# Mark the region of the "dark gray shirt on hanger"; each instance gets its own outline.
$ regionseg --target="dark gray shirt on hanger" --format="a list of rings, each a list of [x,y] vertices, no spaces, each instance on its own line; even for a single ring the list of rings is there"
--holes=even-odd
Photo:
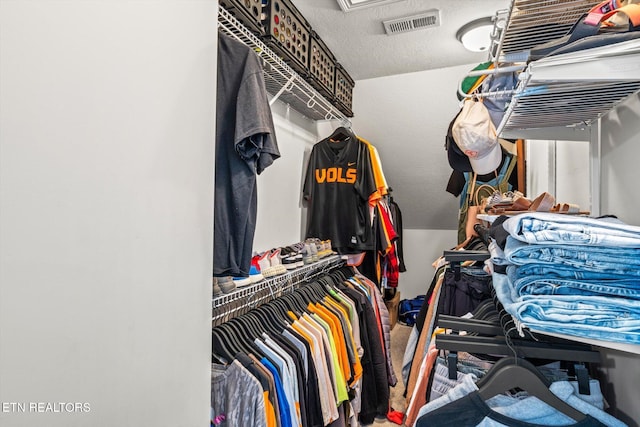
[[[247,277],[250,267],[257,212],[257,189],[256,176],[280,156],[275,135],[274,126],[265,86],[262,67],[255,52],[245,45],[219,32],[218,53],[215,171],[213,276]]]

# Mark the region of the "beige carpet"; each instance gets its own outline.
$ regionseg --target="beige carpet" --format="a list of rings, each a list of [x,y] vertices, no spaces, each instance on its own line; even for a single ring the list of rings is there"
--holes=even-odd
[[[407,341],[410,334],[411,328],[407,326],[397,323],[391,332],[391,353],[393,366],[398,382],[396,386],[390,389],[390,404],[393,409],[397,411],[404,412],[406,404],[403,395],[405,387],[403,382],[401,373],[402,363]],[[389,421],[385,420],[383,421],[377,421],[370,426],[374,427],[397,427],[398,425]]]

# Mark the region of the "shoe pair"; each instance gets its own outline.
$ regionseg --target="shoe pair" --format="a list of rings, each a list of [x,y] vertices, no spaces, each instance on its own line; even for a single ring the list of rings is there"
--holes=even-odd
[[[213,297],[215,297],[233,292],[236,288],[237,284],[234,281],[230,276],[225,276],[223,277],[213,277]]]
[[[280,248],[277,248],[254,255],[252,259],[252,264],[260,273],[264,278],[272,277],[283,274],[287,271],[287,268],[282,264],[280,254]]]
[[[297,251],[294,247],[290,246],[286,247],[280,248],[280,254],[282,263],[287,270],[292,270],[296,268],[304,266],[303,255]]]
[[[322,241],[318,238],[309,238],[305,240],[305,251],[311,254],[312,262],[317,262],[318,260],[330,255],[333,253],[331,246],[331,240],[326,240]]]

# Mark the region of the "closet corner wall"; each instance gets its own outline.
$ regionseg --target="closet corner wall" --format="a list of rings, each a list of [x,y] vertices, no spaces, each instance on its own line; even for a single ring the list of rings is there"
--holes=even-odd
[[[638,166],[637,159],[640,159],[640,97],[636,93],[621,105],[603,117],[600,122],[602,143],[601,166],[601,214],[614,214],[623,221],[633,225],[639,225],[640,194],[637,190],[637,176]],[[636,369],[640,360],[640,355],[606,349],[600,349],[603,356],[603,373],[608,381],[614,401],[609,403],[640,426],[640,408],[637,403],[637,397],[640,392],[640,372]],[[628,425],[635,425],[631,421]]]
[[[213,143],[217,31],[212,21],[217,14],[217,2],[105,2],[33,0],[31,2],[0,1],[0,321],[0,423],[3,427],[152,426],[206,426],[209,420],[210,314],[212,246]],[[52,404],[50,411],[32,411],[32,404]]]

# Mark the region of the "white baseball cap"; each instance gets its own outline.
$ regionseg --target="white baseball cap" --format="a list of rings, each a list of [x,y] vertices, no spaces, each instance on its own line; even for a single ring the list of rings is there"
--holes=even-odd
[[[462,152],[464,152],[468,158],[475,173],[482,175],[487,174],[497,169],[502,161],[502,150],[498,140],[496,130],[488,111],[481,101],[477,101],[472,99],[466,99],[460,114],[455,121],[452,128],[452,134],[454,140]]]

